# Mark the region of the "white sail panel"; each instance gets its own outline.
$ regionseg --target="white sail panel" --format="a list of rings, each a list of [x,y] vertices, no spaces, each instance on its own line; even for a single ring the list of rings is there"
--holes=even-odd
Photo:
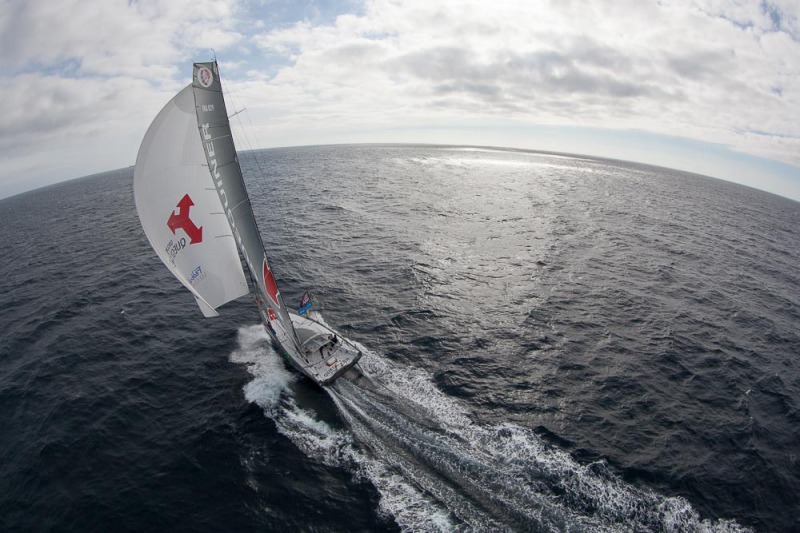
[[[134,197],[141,224],[156,253],[177,278],[192,292],[205,316],[216,316],[216,308],[249,292],[234,238],[210,175],[198,130],[193,91],[190,84],[171,100],[157,116],[146,133],[138,154],[134,174]]]

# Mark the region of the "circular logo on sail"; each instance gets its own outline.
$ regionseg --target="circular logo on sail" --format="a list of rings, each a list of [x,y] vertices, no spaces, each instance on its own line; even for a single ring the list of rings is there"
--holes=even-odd
[[[199,83],[202,87],[207,88],[212,84],[213,80],[213,76],[210,70],[206,67],[199,67],[197,73],[197,79]]]

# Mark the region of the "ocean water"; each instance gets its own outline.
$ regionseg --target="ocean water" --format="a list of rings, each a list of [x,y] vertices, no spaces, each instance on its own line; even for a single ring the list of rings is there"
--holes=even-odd
[[[315,315],[363,347],[362,376],[322,390],[288,368],[268,343],[254,306],[246,297],[227,306],[218,319],[203,319],[193,300],[154,255],[138,223],[132,199],[132,168],[70,181],[0,201],[0,531],[257,531],[268,530],[357,531],[800,531],[800,203],[737,185],[665,169],[598,159],[462,147],[387,145],[273,149],[241,155],[258,220],[284,299],[295,303],[306,289],[316,295]]]

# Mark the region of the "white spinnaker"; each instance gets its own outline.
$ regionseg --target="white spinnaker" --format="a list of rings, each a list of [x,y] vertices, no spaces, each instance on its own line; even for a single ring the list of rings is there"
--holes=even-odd
[[[205,316],[217,316],[216,308],[249,292],[234,238],[216,190],[210,176],[198,129],[192,85],[189,85],[171,100],[156,117],[144,137],[137,158],[134,174],[134,194],[137,211],[144,230],[156,253],[179,281],[191,291]]]

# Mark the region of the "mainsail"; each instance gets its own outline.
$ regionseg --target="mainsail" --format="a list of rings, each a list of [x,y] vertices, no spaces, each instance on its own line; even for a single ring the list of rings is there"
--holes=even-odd
[[[193,87],[198,128],[209,171],[223,209],[240,251],[259,290],[259,308],[266,309],[268,322],[280,334],[288,335],[296,349],[300,346],[287,308],[284,303],[269,265],[244,182],[232,136],[218,71],[217,62],[194,63]]]
[[[144,231],[156,253],[183,285],[193,293],[204,316],[217,316],[216,308],[249,292],[230,226],[221,206],[219,197],[209,178],[207,163],[203,148],[197,137],[197,123],[193,91],[190,85],[177,94],[159,113],[147,131],[138,154],[134,174],[134,194],[136,206]]]

